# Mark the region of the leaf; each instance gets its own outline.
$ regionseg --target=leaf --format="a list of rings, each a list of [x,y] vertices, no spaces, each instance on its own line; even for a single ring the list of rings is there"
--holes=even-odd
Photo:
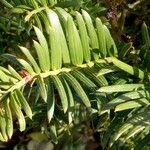
[[[87,74],[89,78],[95,82],[96,84],[96,85],[100,86],[104,86],[108,85],[107,81],[104,76],[101,76],[97,77],[96,74],[91,70],[93,69],[87,68],[86,68],[82,71],[86,72],[84,73]]]
[[[36,9],[40,8],[38,6],[38,2],[37,4],[36,0],[31,0],[31,3],[34,8]]]
[[[46,103],[47,101],[47,94],[46,85],[43,78],[40,76],[39,76],[37,80],[37,83],[40,94],[42,98]]]
[[[12,13],[21,14],[26,12],[27,10],[22,8],[14,7],[16,8],[12,8],[11,11]]]
[[[24,54],[28,60],[32,65],[36,73],[40,73],[40,69],[38,65],[33,57],[27,48],[23,47],[19,46],[21,47],[19,47]]]
[[[45,58],[45,56],[43,52],[43,48],[42,47],[38,42],[34,41],[34,46],[38,56],[39,66],[40,64],[40,69],[44,72],[48,71],[47,70],[47,63],[46,65],[47,62]]]
[[[50,49],[51,59],[51,69],[53,70],[60,69],[62,65],[62,52],[63,52],[61,48],[61,36],[60,33],[63,34],[63,32],[58,18],[57,14],[53,11],[49,9],[46,10],[49,21],[51,26],[49,34],[49,43],[50,47],[51,51]],[[60,44],[58,44],[59,42]],[[63,36],[64,38],[64,35]]]
[[[0,92],[1,94],[6,92],[6,90],[8,90],[12,85],[12,83],[8,82],[0,82]]]
[[[51,125],[50,128],[50,133],[52,141],[56,144],[58,143],[57,133],[56,128],[56,126],[55,125]]]
[[[0,79],[4,82],[9,82],[9,78],[1,69],[0,71]]]
[[[46,39],[43,34],[40,30],[39,28],[38,30],[38,28],[34,26],[34,30],[35,30],[37,36],[41,46],[42,46],[43,50],[43,52],[42,50],[45,60],[46,64],[45,65],[46,71],[49,71],[50,69],[50,57],[48,45]]]
[[[2,98],[1,96],[1,100],[10,92],[12,92],[16,89],[18,89],[22,87],[29,82],[32,78],[33,77],[28,77],[30,78],[24,78],[20,81],[16,83],[7,90],[3,96]],[[6,95],[5,96],[5,94],[6,94]]]
[[[142,25],[142,33],[143,41],[147,48],[150,48],[150,38],[147,26],[145,23],[145,21]]]
[[[49,0],[50,5],[53,6],[58,2],[55,0]]]
[[[43,21],[46,33],[49,34],[50,32],[50,28],[51,28],[48,17],[47,16],[45,13],[46,12],[40,12],[40,14],[39,14],[41,17],[42,21]]]
[[[103,149],[106,148],[110,138],[115,130],[115,129],[119,128],[120,123],[122,123],[123,117],[119,117],[117,114],[110,123],[109,126],[108,126],[106,131],[103,136],[102,141],[102,145]]]
[[[38,15],[36,14],[32,17],[34,17],[35,23],[38,28],[42,31],[43,31],[43,29],[41,21]],[[28,30],[28,32],[29,32],[29,31]]]
[[[3,84],[3,86],[7,87],[7,85],[10,85],[15,83],[18,82],[18,78],[17,80],[14,76],[13,78],[13,74],[12,76],[11,74],[8,70],[3,68],[4,67],[0,67],[0,75],[1,75],[0,79],[2,80]],[[7,71],[6,72],[6,70],[7,70]],[[4,80],[5,80],[5,81],[4,82]],[[4,85],[4,83],[5,83],[5,84]]]
[[[5,113],[6,113],[4,109],[2,108],[1,107],[0,114],[0,127],[2,135],[2,136],[6,142],[8,139],[6,131],[6,119],[5,119],[6,117]]]
[[[95,29],[93,25],[92,20],[89,14],[84,10],[82,10],[82,14],[85,21],[88,32],[88,35],[90,39],[90,45],[92,49],[92,53],[95,60],[97,60],[99,58],[99,54],[95,53],[94,51],[95,49],[99,49],[98,39]]]
[[[22,80],[22,77],[18,74],[14,68],[9,65],[8,64],[8,69],[11,74],[12,75],[14,75],[12,76],[19,80]]]
[[[16,91],[14,91],[13,94],[15,100],[19,108],[22,109],[22,106],[18,97],[16,93]]]
[[[79,34],[73,20],[71,16],[68,16],[67,27],[67,34],[69,49],[71,60],[72,64],[75,65],[81,65],[83,62],[83,53],[81,41],[79,35]]]
[[[50,123],[51,120],[54,114],[55,102],[55,97],[53,84],[49,81],[48,85],[48,89],[47,104],[47,110],[48,122]]]
[[[116,111],[121,111],[129,109],[134,109],[132,108],[140,107],[145,105],[149,105],[150,104],[149,100],[145,98],[140,98],[142,99],[137,99],[133,101],[128,101],[120,104],[116,106],[115,111],[118,112]]]
[[[126,102],[130,100],[136,100],[136,99],[149,97],[149,95],[148,91],[140,90],[139,91],[129,92],[121,95],[115,98],[108,103],[106,104],[105,109],[110,109],[118,105],[119,104]]]
[[[22,59],[17,59],[18,61],[28,73],[32,75],[33,74],[34,74],[33,68],[31,66],[28,62]]]
[[[56,7],[56,11],[60,19],[65,31],[66,31],[67,26],[67,22],[69,14],[67,13],[65,9],[63,9],[60,7]]]
[[[119,53],[119,58],[124,58],[127,53],[128,51],[129,53],[129,51],[132,47],[133,43],[131,42],[127,43],[126,43],[123,47]]]
[[[2,54],[2,58],[3,57],[9,61],[13,64],[16,65],[21,66],[19,62],[17,60],[16,56],[15,56],[11,54],[5,53],[6,54]]]
[[[111,66],[110,68],[108,67],[107,67],[100,69],[100,70],[97,75],[97,77],[100,76],[113,72],[117,71],[115,70],[117,69]]]
[[[113,145],[115,141],[117,141],[120,136],[128,130],[133,127],[133,124],[129,123],[124,124],[122,127],[121,125],[121,129],[120,127],[118,133],[117,130],[111,138],[109,143],[109,147],[113,147],[111,146]]]
[[[80,36],[83,49],[83,53],[84,59],[87,63],[88,62],[91,60],[90,48],[89,45],[89,41],[87,31],[85,24],[85,23],[81,14],[76,11],[76,17],[77,23],[79,30],[79,32]]]
[[[111,36],[111,35],[108,29],[105,25],[103,25],[104,33],[105,33],[106,45],[109,56],[117,56],[118,54],[117,48],[113,39]]]
[[[32,111],[28,103],[27,102],[27,101],[23,95],[21,91],[17,90],[16,89],[16,93],[20,103],[21,103],[21,105],[27,116],[31,119],[32,119]]]
[[[136,91],[140,89],[145,89],[145,88],[144,84],[125,84],[121,85],[114,85],[102,87],[96,91],[99,92],[104,92],[108,93],[117,92],[125,92],[132,91]]]
[[[138,133],[138,129],[136,130],[134,129],[137,127],[143,125],[141,126],[145,127],[149,125],[149,122],[146,121],[149,120],[150,117],[149,108],[147,107],[144,112],[140,112],[136,114],[135,113],[132,117],[128,118],[128,120],[122,124],[120,126],[114,133],[111,138],[109,143],[109,147],[111,147],[115,142],[116,141],[123,135],[126,134],[126,137],[124,138],[129,138],[132,134],[136,133],[137,130]],[[145,117],[145,113],[147,114]]]
[[[125,137],[124,138],[126,142],[129,138],[133,137],[141,131],[143,131],[145,127],[145,125],[144,127],[141,123],[141,125],[136,125],[131,129],[129,131]]]
[[[56,88],[58,91],[61,101],[64,112],[65,114],[68,108],[68,101],[67,97],[66,92],[62,83],[58,76],[54,75],[50,77],[52,78],[52,79]]]
[[[50,34],[48,35],[50,35],[49,39],[50,37],[49,41],[51,52],[50,50],[51,58],[51,69],[54,70],[60,69],[62,65],[62,53],[60,44],[58,44],[59,42],[59,38],[58,38],[56,30],[53,28],[50,29]]]
[[[13,134],[13,123],[12,114],[10,108],[9,104],[10,106],[10,100],[8,97],[4,102],[4,106],[6,114],[5,120],[6,118],[6,132],[8,136],[8,137],[10,140]]]
[[[143,71],[137,68],[131,66],[121,61],[116,58],[112,57],[114,58],[110,58],[110,60],[109,59],[109,58],[106,60],[110,61],[115,65],[116,66],[120,69],[132,75],[136,76],[141,79],[144,79],[145,76]]]
[[[125,79],[120,78],[116,81],[115,82],[114,84],[117,85],[122,85],[127,83],[127,80]]]
[[[91,107],[91,105],[89,99],[83,89],[79,83],[70,73],[64,72],[63,71],[63,76],[68,83],[68,84],[72,86],[72,87],[75,91],[80,97],[83,103],[84,103],[86,107]]]
[[[66,80],[63,78],[61,78],[63,84],[68,98],[68,120],[69,124],[73,121],[73,117],[74,107],[74,100],[73,95],[71,89],[68,84]]]
[[[18,105],[14,96],[14,94],[11,94],[11,98],[10,102],[11,108],[15,113],[17,117],[19,124],[19,128],[21,132],[25,130],[26,128],[26,124],[24,116],[19,105]]]
[[[68,48],[66,39],[61,25],[57,14],[52,10],[50,9],[48,9],[46,10],[49,21],[52,28],[53,30],[54,28],[56,39],[59,41],[55,41],[55,43],[58,42],[55,46],[56,46],[56,49],[54,50],[57,50],[57,48],[61,49],[60,52],[61,50],[60,54],[62,54],[62,57],[64,65],[70,64],[70,57]],[[51,43],[50,44],[51,46]]]
[[[79,80],[89,88],[94,90],[94,88],[95,90],[97,86],[87,77],[81,72],[77,70],[73,70],[71,73],[73,76]]]
[[[6,7],[11,9],[12,7],[13,9],[13,5],[12,5],[8,2],[5,0],[1,0],[0,2]]]
[[[44,6],[47,6],[47,0],[41,0],[41,4]]]
[[[98,37],[99,45],[99,50],[101,54],[102,57],[105,58],[107,54],[106,47],[106,41],[105,37],[104,28],[102,23],[100,19],[98,18],[96,18],[96,25]]]

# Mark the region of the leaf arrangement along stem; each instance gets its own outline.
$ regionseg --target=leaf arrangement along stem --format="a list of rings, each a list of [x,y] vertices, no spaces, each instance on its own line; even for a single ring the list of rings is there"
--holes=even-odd
[[[149,106],[150,105],[149,82],[150,77],[149,70],[149,55],[150,41],[148,28],[144,22],[141,30],[145,46],[139,54],[141,58],[142,63],[139,68],[135,67],[128,63],[124,62],[125,58],[129,53],[129,49],[133,47],[132,42],[125,44],[122,49],[118,49],[106,24],[98,17],[93,19],[89,13],[85,10],[77,11],[59,7],[59,1],[55,0],[48,0],[38,1],[34,0],[14,1],[9,2],[2,0],[1,2],[6,9],[11,9],[11,13],[18,14],[23,18],[22,22],[28,26],[27,33],[32,35],[33,41],[31,46],[18,46],[23,56],[19,57],[9,54],[1,55],[12,62],[7,68],[0,66],[0,140],[6,142],[12,138],[15,120],[21,132],[26,130],[26,124],[30,122],[27,117],[38,123],[42,121],[40,128],[43,124],[47,135],[51,134],[51,140],[56,144],[62,133],[65,135],[71,132],[73,128],[81,124],[93,124],[94,131],[102,133],[101,140],[103,149],[112,148],[116,149],[117,142],[124,144],[131,138],[144,130],[147,135],[149,129],[147,120],[150,119]],[[103,117],[107,118],[103,123]],[[147,117],[144,116],[146,111]]]
[[[144,78],[144,72],[141,70],[133,67],[113,57],[107,57],[109,58],[101,59],[100,59],[96,61],[87,63],[88,64],[84,64],[72,67],[57,69],[59,70],[44,72],[46,73],[35,74],[27,78],[26,77],[24,78],[13,86],[6,91],[1,91],[1,93],[6,94],[7,94],[13,91],[22,87],[28,83],[28,82],[32,80],[34,81],[38,78],[39,74],[42,78],[48,78],[46,77],[57,75],[64,72],[70,72],[74,70],[82,68],[92,67],[96,64],[95,63],[105,64],[104,63],[108,64],[106,63],[112,63],[117,67],[122,70],[130,74],[138,77],[138,78],[143,80]],[[3,99],[2,97],[1,100]],[[150,77],[149,75],[148,77]]]

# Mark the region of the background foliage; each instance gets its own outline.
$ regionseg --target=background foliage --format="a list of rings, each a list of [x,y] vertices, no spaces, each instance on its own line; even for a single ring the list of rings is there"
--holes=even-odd
[[[115,0],[99,0],[95,1],[87,0],[45,0],[41,1],[35,0],[0,0],[0,49],[1,55],[0,78],[0,132],[1,148],[6,149],[45,149],[69,149],[149,149],[149,140],[150,136],[149,129],[149,121],[150,115],[149,106],[150,102],[149,87],[149,51],[150,47],[149,26],[150,1],[146,0],[129,1]]]

